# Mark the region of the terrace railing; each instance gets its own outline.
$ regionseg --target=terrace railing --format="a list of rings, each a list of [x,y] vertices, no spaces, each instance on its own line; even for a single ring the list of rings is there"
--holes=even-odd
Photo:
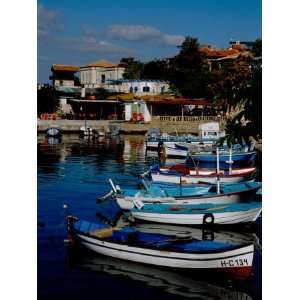
[[[218,121],[223,120],[226,118],[222,116],[152,116],[152,120],[155,120],[165,122],[192,122],[211,121]]]

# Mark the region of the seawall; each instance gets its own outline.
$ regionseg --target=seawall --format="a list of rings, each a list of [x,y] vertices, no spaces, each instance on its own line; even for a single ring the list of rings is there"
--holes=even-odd
[[[150,123],[133,123],[122,121],[98,120],[87,120],[86,124],[94,129],[108,131],[108,125],[111,124],[117,125],[121,128],[121,133],[126,134],[144,134],[151,128],[159,128],[162,132],[171,133],[176,133],[180,134],[187,133],[198,134],[198,128],[200,123],[205,123],[209,121],[192,122],[184,121],[185,122],[177,121],[166,121],[154,120]],[[75,133],[79,132],[79,128],[85,125],[85,120],[37,120],[37,128],[38,132],[45,132],[48,127],[52,126],[56,126],[60,127],[63,133]]]

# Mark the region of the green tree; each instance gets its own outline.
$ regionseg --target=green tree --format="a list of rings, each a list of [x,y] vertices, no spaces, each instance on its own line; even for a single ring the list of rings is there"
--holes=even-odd
[[[37,111],[38,115],[42,114],[43,113],[52,113],[56,112],[59,106],[59,101],[54,89],[50,86],[46,86],[44,87],[43,87],[37,91]]]
[[[187,36],[180,47],[179,45],[180,53],[170,60],[168,78],[171,83],[176,86],[176,87],[182,96],[192,98],[205,97],[209,97],[209,91],[207,88],[207,86],[210,81],[210,74],[207,63],[205,59],[199,50],[200,45],[197,39]]]
[[[137,60],[136,61],[133,57],[130,57],[126,58],[122,58],[120,61],[120,63],[124,65],[126,68],[125,73],[124,71],[123,77],[126,79],[141,79],[141,75],[144,67],[144,65],[141,61]]]
[[[260,39],[256,39],[254,43],[251,48],[251,51],[255,57],[259,57],[262,56],[262,40]]]
[[[226,63],[218,70],[213,72],[213,79],[210,86],[215,102],[221,102],[226,108],[226,117],[225,128],[226,134],[225,139],[229,145],[236,142],[243,143],[241,141],[248,142],[251,136],[256,138],[257,134],[261,134],[261,98],[261,68],[251,68],[250,58],[240,58]]]
[[[168,80],[169,76],[168,71],[169,73],[169,69],[167,60],[161,60],[155,59],[155,60],[145,63],[144,66],[141,77],[144,79],[151,79],[164,80]]]

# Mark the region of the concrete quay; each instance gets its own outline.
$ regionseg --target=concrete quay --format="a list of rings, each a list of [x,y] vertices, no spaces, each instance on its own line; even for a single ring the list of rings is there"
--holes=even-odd
[[[126,134],[144,134],[151,128],[159,128],[163,132],[170,133],[186,134],[184,133],[198,134],[198,130],[199,122],[175,122],[155,120],[149,123],[134,123],[122,121],[108,120],[87,120],[86,124],[96,130],[108,131],[108,125],[110,124],[119,126],[121,133]],[[40,133],[45,132],[48,127],[52,126],[56,126],[60,127],[63,133],[78,133],[80,127],[85,125],[85,120],[37,120],[37,131]]]

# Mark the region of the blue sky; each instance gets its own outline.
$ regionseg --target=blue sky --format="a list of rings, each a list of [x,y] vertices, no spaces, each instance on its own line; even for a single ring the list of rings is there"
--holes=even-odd
[[[44,0],[38,2],[38,82],[47,82],[52,64],[69,64],[82,65],[100,59],[106,59],[116,62],[123,57],[133,56],[143,61],[147,61],[157,58],[169,57],[175,55],[178,51],[177,45],[188,35],[199,38],[200,43],[207,44],[217,47],[227,47],[230,39],[247,40],[253,40],[261,36],[261,0],[175,0],[171,1],[161,0],[144,1],[130,0],[99,1],[93,0],[80,1],[76,0]]]

